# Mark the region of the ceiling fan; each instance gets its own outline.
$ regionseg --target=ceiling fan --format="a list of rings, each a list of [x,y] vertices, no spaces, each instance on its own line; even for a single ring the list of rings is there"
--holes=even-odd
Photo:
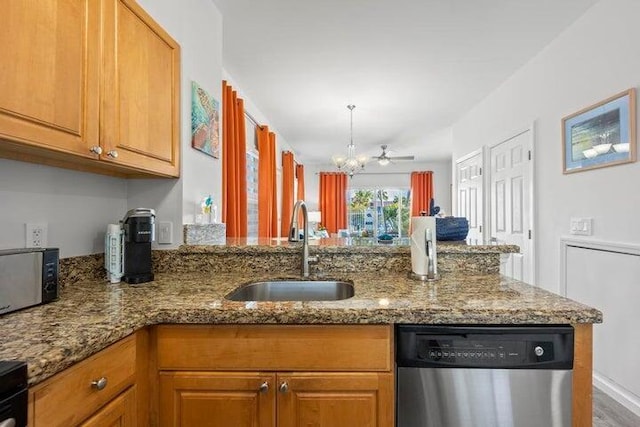
[[[386,150],[387,150],[388,146],[386,145],[381,145],[382,153],[378,156],[373,156],[372,159],[377,160],[380,165],[384,166],[394,161],[409,161],[414,160],[414,155],[408,156],[389,156]]]

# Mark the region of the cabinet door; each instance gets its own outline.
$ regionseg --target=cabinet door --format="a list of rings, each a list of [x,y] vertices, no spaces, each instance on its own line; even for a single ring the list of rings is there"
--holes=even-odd
[[[99,132],[99,96],[100,86],[99,75],[100,59],[99,2],[92,0],[3,0],[0,15],[0,44],[2,48],[2,58],[0,62],[0,138],[17,141],[28,146],[42,147],[89,157],[98,157],[90,152],[90,147],[98,146]]]
[[[101,142],[103,149],[101,158],[124,166],[168,176],[179,176],[179,169],[180,49],[178,44],[139,6],[132,0],[103,0],[104,56],[104,85],[102,104]]]
[[[114,399],[90,418],[80,425],[80,427],[134,427],[136,424],[136,409],[135,386],[133,386]]]
[[[314,426],[319,427],[392,427],[394,422],[393,374],[361,373],[293,373],[278,375],[278,427]]]
[[[160,372],[160,426],[187,427],[197,426],[202,427],[275,427],[275,374],[249,373],[180,372]]]

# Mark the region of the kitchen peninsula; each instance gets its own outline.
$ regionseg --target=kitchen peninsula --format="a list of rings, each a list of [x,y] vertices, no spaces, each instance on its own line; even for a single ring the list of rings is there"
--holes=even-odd
[[[115,363],[113,354],[128,354],[128,376],[115,383],[112,392],[75,418],[64,422],[78,423],[103,407],[107,408],[134,386],[137,390],[126,402],[138,416],[133,425],[146,425],[147,419],[157,419],[159,412],[165,420],[161,425],[169,425],[178,415],[172,411],[172,399],[182,386],[211,388],[216,381],[250,383],[259,399],[276,398],[268,384],[308,385],[321,374],[327,383],[354,384],[354,378],[360,378],[364,388],[376,390],[374,404],[379,425],[393,425],[393,324],[500,324],[523,325],[567,324],[575,327],[574,398],[574,425],[584,426],[591,413],[591,324],[603,321],[600,311],[498,274],[500,253],[518,250],[509,246],[470,246],[455,244],[438,244],[439,266],[443,279],[429,284],[409,280],[409,247],[359,246],[340,244],[312,246],[311,251],[322,259],[314,276],[351,282],[356,294],[351,298],[339,301],[234,302],[224,297],[237,287],[260,279],[293,278],[299,275],[299,247],[287,244],[247,245],[231,241],[227,246],[185,247],[172,251],[154,251],[156,281],[139,286],[109,285],[103,281],[89,278],[65,285],[57,302],[0,317],[0,360],[26,360],[29,365],[29,383],[32,388],[31,411],[36,420],[43,411],[37,402],[51,396],[51,385],[81,371],[83,364],[100,362],[102,353],[113,351],[108,359]],[[159,378],[159,385],[149,383],[148,378]],[[287,353],[305,357],[292,361]],[[285,400],[279,407],[283,411],[291,402]],[[263,413],[254,416],[268,418],[273,414]]]

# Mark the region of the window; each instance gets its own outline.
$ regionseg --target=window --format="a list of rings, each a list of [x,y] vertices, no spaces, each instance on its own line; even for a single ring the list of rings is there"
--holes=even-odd
[[[255,127],[253,123],[247,120],[245,125],[246,127],[246,164],[247,194],[247,238],[258,238],[258,170],[259,154],[257,150],[257,141]]]
[[[348,191],[348,225],[350,234],[371,237],[378,237],[385,234],[395,237],[408,237],[410,208],[409,203],[409,188],[374,188],[372,189],[352,189]]]

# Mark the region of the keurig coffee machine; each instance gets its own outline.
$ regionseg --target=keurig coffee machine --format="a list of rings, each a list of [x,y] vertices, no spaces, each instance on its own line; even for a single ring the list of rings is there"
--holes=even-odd
[[[155,223],[155,212],[153,209],[139,208],[129,210],[121,222],[124,233],[124,264],[122,281],[132,284],[137,284],[155,280],[152,272],[151,245],[154,240],[155,234],[154,221]]]

